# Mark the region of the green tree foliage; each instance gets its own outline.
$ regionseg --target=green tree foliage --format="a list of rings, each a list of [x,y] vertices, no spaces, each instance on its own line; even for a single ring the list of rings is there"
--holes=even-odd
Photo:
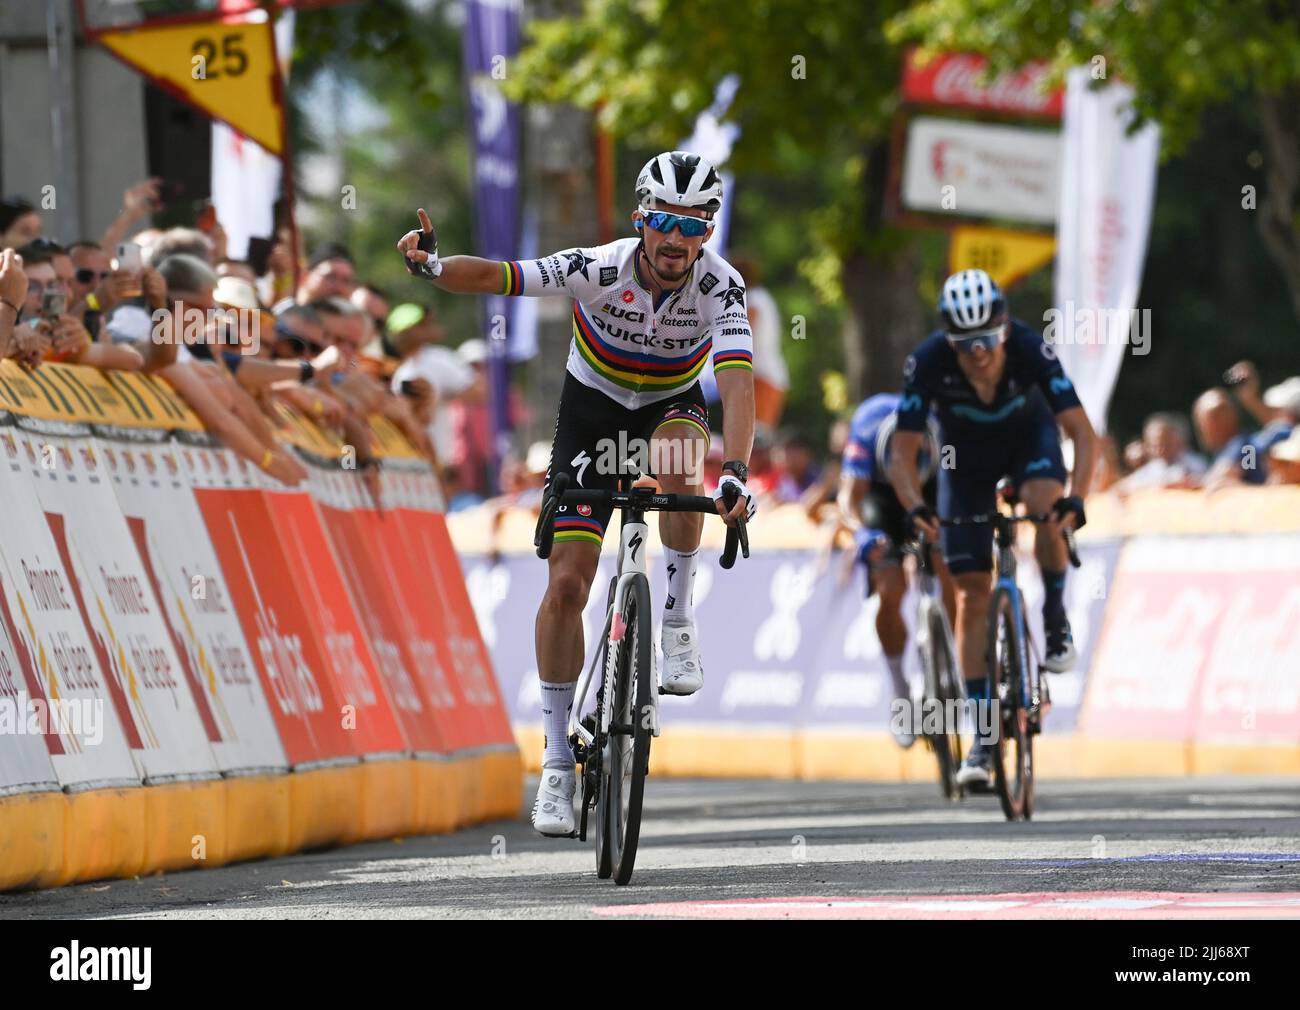
[[[476,299],[441,296],[406,273],[394,244],[403,233],[416,225],[415,206],[424,205],[437,225],[440,242],[445,250],[472,250],[473,209],[469,175],[469,141],[463,85],[460,28],[449,20],[447,4],[415,9],[398,0],[373,0],[369,3],[301,12],[297,22],[292,88],[295,153],[342,156],[342,184],[355,187],[355,208],[346,207],[341,192],[299,193],[314,227],[307,229],[307,248],[332,240],[347,243],[357,261],[359,279],[385,288],[394,302],[414,301],[435,306],[449,331],[449,345],[482,334],[481,307]],[[329,124],[336,98],[350,113],[341,153],[331,132],[318,136],[309,130],[303,106],[311,104],[314,121]],[[298,179],[301,186],[303,158],[298,159]]]
[[[883,23],[906,6],[898,1],[864,3],[859,0],[758,0],[728,7],[653,0],[588,0],[574,16],[532,23],[526,46],[506,85],[516,99],[572,103],[596,109],[601,125],[645,152],[674,145],[690,133],[696,115],[711,104],[716,86],[729,73],[742,80],[728,116],[743,129],[729,166],[739,177],[735,243],[764,259],[769,281],[788,315],[809,309],[808,340],[783,344],[795,375],[791,403],[796,418],[816,413],[822,370],[849,357],[850,387],[895,388],[905,346],[918,340],[923,313],[916,289],[919,237],[884,225],[880,213],[900,68],[900,49],[883,36]],[[820,308],[832,308],[850,321],[845,335],[812,328],[827,315]]]
[[[1262,238],[1284,274],[1296,311],[1300,315],[1300,0],[1103,0],[1099,2],[1056,0],[924,0],[894,18],[888,30],[893,40],[921,42],[927,51],[964,50],[989,56],[992,71],[1011,69],[1033,59],[1050,59],[1058,76],[1074,65],[1096,65],[1108,78],[1121,78],[1135,88],[1135,125],[1148,118],[1160,122],[1165,155],[1180,153],[1199,134],[1207,111],[1243,92],[1251,95],[1263,134],[1267,184],[1254,213]],[[1244,197],[1238,185],[1223,185],[1221,198],[1239,205]]]

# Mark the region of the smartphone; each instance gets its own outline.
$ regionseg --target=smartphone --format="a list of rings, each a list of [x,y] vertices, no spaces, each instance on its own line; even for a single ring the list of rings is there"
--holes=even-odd
[[[119,244],[117,249],[118,269],[138,273],[143,269],[142,248],[138,243],[130,242],[124,242]]]
[[[270,238],[250,237],[246,258],[247,262],[251,265],[256,276],[260,277],[267,273],[268,267],[268,262],[273,246],[273,242]]]
[[[67,305],[67,295],[65,291],[56,289],[45,289],[42,298],[41,313],[42,317],[52,322],[65,314]]]
[[[143,293],[140,278],[143,268],[142,248],[138,243],[130,242],[123,242],[117,246],[117,269],[130,272],[135,275],[136,283],[125,293],[127,298],[137,298]]]
[[[415,387],[415,380],[404,380],[400,385],[400,393],[405,396],[410,397],[417,397],[419,394]]]

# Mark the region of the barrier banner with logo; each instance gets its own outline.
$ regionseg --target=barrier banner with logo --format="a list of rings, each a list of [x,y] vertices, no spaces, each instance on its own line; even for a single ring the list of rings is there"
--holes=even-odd
[[[1300,536],[1138,538],[1129,542],[1110,590],[1108,623],[1093,664],[1095,670],[1082,722],[1083,729],[1093,736],[1165,738],[1245,744],[1300,741]]]
[[[151,587],[162,604],[161,615],[188,680],[205,700],[216,733],[210,744],[222,772],[283,769],[287,761],[211,541],[180,462],[178,446],[171,442],[111,441],[100,438],[93,449],[105,465]]]
[[[433,620],[438,621],[436,640],[445,641],[450,657],[453,676],[463,707],[477,715],[479,744],[513,745],[513,732],[493,670],[493,663],[480,633],[461,569],[461,562],[451,542],[443,515],[425,508],[399,507],[387,513],[399,522],[403,533],[401,541],[425,585],[432,603],[430,610]],[[522,635],[515,629],[512,634],[532,642],[532,619],[528,618]],[[432,478],[415,474],[414,487],[419,488]]]
[[[295,767],[359,756],[357,737],[343,728],[343,703],[330,677],[328,663],[308,617],[305,604],[264,499],[246,468],[242,474],[236,457],[227,450],[188,446],[180,454],[256,666],[289,763]]]
[[[5,452],[0,467],[0,492],[4,501],[4,522],[0,529],[0,611],[11,669],[21,671],[21,677],[7,676],[5,692],[24,731],[5,734],[2,787],[37,786],[45,774],[31,752],[33,743],[45,751],[60,786],[70,790],[141,784],[141,775],[133,761],[120,713],[126,700],[115,694],[103,674],[74,598],[71,582],[36,493],[35,482],[45,479],[41,455],[27,435],[11,427],[0,430]],[[30,716],[41,710],[65,714],[53,724],[32,723]]]
[[[312,490],[344,576],[355,599],[366,601],[357,609],[407,740],[417,753],[443,754],[448,750],[437,717],[439,707],[447,707],[450,692],[444,681],[438,685],[438,671],[420,678],[421,656],[432,652],[432,643],[422,637],[403,598],[403,585],[398,572],[387,564],[390,559],[381,534],[349,492],[356,489],[357,481],[349,474],[312,471]]]
[[[891,717],[892,686],[875,627],[879,597],[864,598],[861,569],[844,570],[842,554],[829,557],[809,551],[755,552],[728,573],[704,558],[696,571],[695,608],[706,677],[706,689],[688,698],[661,697],[661,719],[666,733],[675,725],[714,725],[745,729],[886,731]],[[515,633],[521,618],[532,619],[545,589],[547,566],[528,555],[508,555],[495,565],[481,555],[467,555],[465,580],[513,721],[524,726],[541,723],[540,694],[532,636]],[[1063,733],[1074,731],[1120,548],[1119,542],[1099,542],[1080,546],[1082,567],[1067,578],[1066,601],[1080,658],[1073,672],[1050,676],[1052,707],[1044,732]],[[607,582],[614,572],[614,559],[603,555],[583,619],[588,662],[604,624]],[[1042,644],[1042,584],[1030,557],[1024,556],[1020,577],[1035,643]],[[904,666],[916,697],[920,692],[920,670],[911,633],[918,600],[910,589],[901,608],[910,633]],[[657,642],[662,600],[657,564],[651,566]]]
[[[206,693],[198,689],[177,657],[131,535],[91,439],[80,435],[54,434],[53,421],[44,431],[20,430],[17,437],[23,450],[50,464],[37,467],[36,492],[69,583],[69,597],[81,617],[100,669],[104,672],[130,747],[146,783],[217,776],[217,770],[210,744],[219,736]]]

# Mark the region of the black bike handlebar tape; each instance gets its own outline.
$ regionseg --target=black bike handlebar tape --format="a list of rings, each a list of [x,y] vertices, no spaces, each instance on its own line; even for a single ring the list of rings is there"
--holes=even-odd
[[[554,531],[553,520],[557,507],[569,484],[569,474],[560,473],[555,476],[548,496],[539,518],[534,542],[539,559],[547,560],[552,552]]]
[[[1081,567],[1081,561],[1077,552],[1074,530],[1066,528],[1063,532],[1070,564],[1075,568]]]
[[[735,561],[743,520],[742,524],[735,527],[728,526],[726,536],[723,555],[720,560],[720,566],[724,569],[729,569],[733,567]],[[734,506],[740,494],[734,486],[725,486],[723,490],[723,500],[728,513]]]

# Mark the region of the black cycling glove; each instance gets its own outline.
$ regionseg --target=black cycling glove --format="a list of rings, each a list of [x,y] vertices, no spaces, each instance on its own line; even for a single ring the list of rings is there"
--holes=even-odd
[[[1074,529],[1080,529],[1085,525],[1086,519],[1082,497],[1072,495],[1059,498],[1053,506],[1053,513],[1057,520],[1062,520],[1068,515],[1073,514],[1075,518]]]
[[[927,504],[923,503],[912,509],[907,514],[907,528],[909,536],[916,538],[921,532],[915,522],[919,519],[931,523],[938,523],[938,517],[935,511]]]

